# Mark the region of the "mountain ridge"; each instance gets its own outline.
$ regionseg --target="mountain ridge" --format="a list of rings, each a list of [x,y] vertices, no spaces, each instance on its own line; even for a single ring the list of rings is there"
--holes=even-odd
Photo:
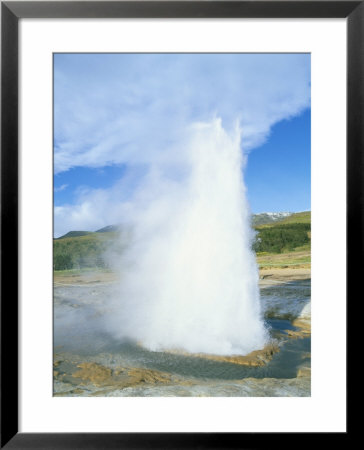
[[[254,214],[252,214],[251,221],[253,227],[269,224],[275,223],[279,223],[291,217],[295,219],[296,218],[310,213],[310,211],[304,211],[300,212],[265,212]],[[78,237],[87,235],[95,233],[104,233],[115,232],[120,231],[121,227],[120,225],[114,225],[108,225],[99,229],[95,231],[70,231],[63,235],[53,239],[58,239],[56,240],[67,238]]]

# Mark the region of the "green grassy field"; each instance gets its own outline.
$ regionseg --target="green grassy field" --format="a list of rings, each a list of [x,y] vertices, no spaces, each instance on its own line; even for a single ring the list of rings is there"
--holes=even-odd
[[[75,234],[72,236],[54,240],[54,270],[60,271],[61,270],[95,268],[107,268],[104,256],[105,252],[119,243],[119,239],[117,239],[118,234],[117,232],[95,233],[97,232],[84,235],[79,235]]]
[[[306,249],[302,248],[289,252],[277,254],[273,253],[262,252],[257,254],[257,260],[259,267],[264,269],[271,268],[309,268],[311,263],[311,252],[308,245]]]
[[[268,227],[274,227],[286,224],[299,224],[297,223],[311,224],[311,212],[309,211],[305,211],[307,212],[303,212],[295,213],[289,216],[284,218],[268,224],[257,225],[253,228],[259,229],[262,229]]]
[[[269,251],[262,251],[256,246],[257,261],[260,268],[264,269],[271,268],[310,268],[311,262],[311,211],[306,212],[296,213],[287,217],[268,224],[259,225],[254,227],[257,232],[257,237],[263,239],[263,248],[266,247]]]

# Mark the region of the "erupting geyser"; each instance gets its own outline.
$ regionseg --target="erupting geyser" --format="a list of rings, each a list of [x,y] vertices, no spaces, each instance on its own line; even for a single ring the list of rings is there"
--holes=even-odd
[[[244,161],[240,146],[241,136],[238,127],[231,133],[226,133],[219,119],[208,123],[195,124],[186,145],[178,150],[183,161],[184,171],[177,178],[162,176],[160,171],[153,171],[137,194],[131,207],[133,224],[130,245],[124,253],[120,265],[120,290],[112,315],[112,328],[118,336],[135,340],[150,350],[182,350],[193,353],[205,353],[226,355],[233,354],[243,355],[264,347],[268,335],[261,316],[258,281],[258,271],[254,254],[251,248],[253,233],[251,229],[242,171]]]

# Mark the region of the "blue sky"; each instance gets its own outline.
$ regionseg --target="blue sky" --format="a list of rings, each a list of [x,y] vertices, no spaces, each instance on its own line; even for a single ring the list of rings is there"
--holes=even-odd
[[[300,211],[310,209],[310,56],[305,54],[98,54],[55,54],[54,59],[54,200],[55,236],[73,229],[95,230],[118,220],[114,201],[128,201],[134,189],[149,170],[157,166],[178,177],[179,167],[183,166],[182,145],[186,130],[193,123],[221,118],[223,127],[229,132],[239,123],[242,133],[241,150],[249,156],[244,176],[252,212],[275,211]]]
[[[274,126],[270,135],[265,143],[250,153],[245,174],[245,180],[248,190],[248,197],[253,213],[288,211],[293,212],[311,210],[311,185],[310,181],[311,171],[311,109],[306,109],[302,114],[289,120],[283,120]]]

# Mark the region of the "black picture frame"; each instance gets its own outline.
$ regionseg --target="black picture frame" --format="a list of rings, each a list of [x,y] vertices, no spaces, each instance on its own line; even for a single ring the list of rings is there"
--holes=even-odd
[[[1,448],[18,449],[25,448],[40,449],[153,448],[157,449],[170,448],[254,448],[282,443],[281,433],[69,433],[18,433],[18,262],[18,104],[18,23],[21,18],[252,18],[347,18],[347,278],[347,313],[350,298],[353,302],[363,273],[362,250],[364,191],[363,181],[364,113],[364,1],[236,1],[58,1],[54,2],[40,1],[1,1],[1,226]],[[347,411],[347,433],[333,433],[338,443],[349,436],[349,410]],[[303,446],[310,437],[310,433],[303,433],[298,440],[296,435],[293,440]],[[321,433],[314,436],[317,444],[321,434],[326,442],[327,436]]]

